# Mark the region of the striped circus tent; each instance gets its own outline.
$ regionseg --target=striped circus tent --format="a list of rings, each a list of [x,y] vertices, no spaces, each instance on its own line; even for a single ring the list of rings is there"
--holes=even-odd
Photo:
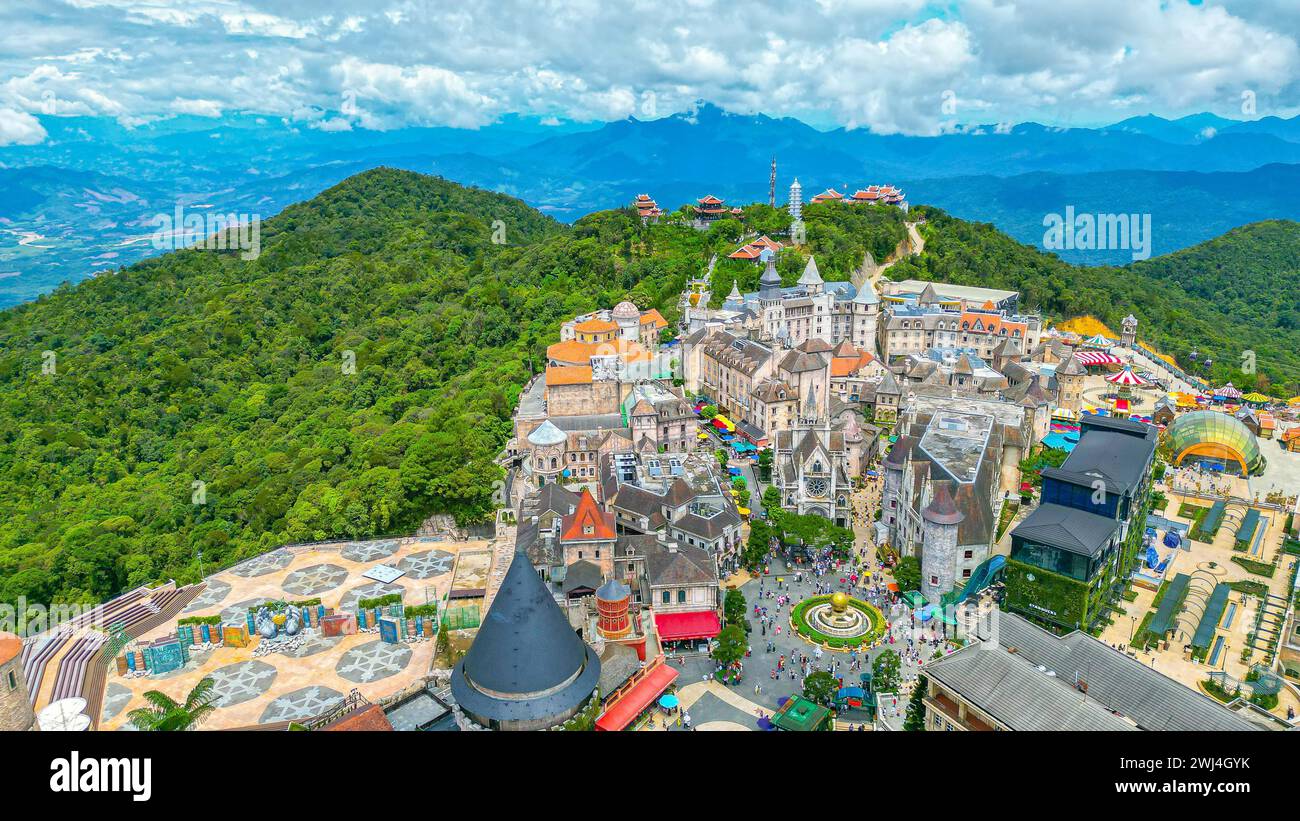
[[[1241,391],[1230,382],[1224,386],[1214,391],[1214,395],[1220,398],[1235,399],[1239,399],[1243,396]]]
[[[1117,365],[1123,362],[1118,356],[1100,351],[1076,351],[1073,355],[1078,362],[1084,366]]]
[[[1110,376],[1106,377],[1106,381],[1119,386],[1126,387],[1133,387],[1147,385],[1147,381],[1133,372],[1131,366],[1125,366],[1122,370]]]
[[[1259,392],[1244,393],[1241,398],[1245,401],[1255,404],[1266,404],[1275,401],[1274,398]]]

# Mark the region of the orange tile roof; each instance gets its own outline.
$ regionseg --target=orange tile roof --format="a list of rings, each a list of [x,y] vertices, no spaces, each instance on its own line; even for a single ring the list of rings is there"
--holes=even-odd
[[[587,384],[591,383],[593,378],[591,366],[549,366],[546,371],[546,384],[548,388],[557,386]]]
[[[970,322],[972,332],[977,321],[982,323],[984,332],[992,334],[1000,334],[1001,329],[1005,327],[1009,335],[1015,330],[1020,330],[1022,337],[1027,331],[1027,323],[1008,321],[999,316],[974,312],[962,312],[961,318],[963,323]]]
[[[648,324],[653,323],[657,329],[667,327],[668,324],[666,320],[657,309],[651,309],[641,314],[640,324]]]
[[[593,333],[615,331],[619,328],[614,322],[597,318],[593,318],[574,324],[575,331]]]
[[[612,540],[616,538],[613,513],[601,510],[589,490],[584,487],[578,505],[573,513],[562,517],[562,541]],[[590,533],[586,532],[588,528],[592,529]]]
[[[0,664],[4,664],[16,657],[21,653],[23,644],[21,639],[17,635],[7,632],[0,632]]]
[[[324,731],[349,731],[353,732],[394,731],[393,727],[387,718],[382,707],[377,704],[373,704],[364,709],[350,713],[320,729]]]
[[[593,356],[625,355],[639,356],[646,351],[637,341],[616,338],[612,341],[600,342],[583,342],[572,340],[555,343],[547,347],[547,358],[557,362],[572,365],[587,365]]]
[[[859,351],[853,356],[834,356],[831,361],[831,377],[848,376],[869,364],[874,360],[874,356],[866,351]]]

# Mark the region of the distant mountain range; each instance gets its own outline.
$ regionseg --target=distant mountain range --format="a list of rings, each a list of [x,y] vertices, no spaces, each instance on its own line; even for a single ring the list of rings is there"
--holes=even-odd
[[[962,218],[990,221],[1025,243],[1041,244],[1044,216],[1072,205],[1077,212],[1152,214],[1154,255],[1186,247],[1245,223],[1270,218],[1300,218],[1300,198],[1293,194],[1300,171],[1300,118],[1236,121],[1204,113],[1173,120],[1148,115],[1097,128],[1064,128],[1033,123],[972,125],[938,137],[885,136],[854,130],[819,131],[795,119],[731,114],[703,103],[690,112],[650,121],[555,125],[517,116],[476,131],[441,128],[410,128],[386,132],[326,131],[249,115],[210,120],[186,116],[131,130],[102,119],[42,117],[49,138],[44,144],[0,148],[0,306],[25,301],[65,280],[75,281],[158,252],[149,240],[153,218],[176,208],[269,216],[364,169],[382,165],[424,172],[518,197],[564,222],[648,193],[670,209],[710,192],[738,203],[767,200],[770,159],[778,160],[778,202],[796,175],[808,197],[826,187],[853,188],[880,181],[902,186],[912,202],[935,204]],[[1094,264],[1128,261],[1129,251],[1061,251],[1071,261]]]

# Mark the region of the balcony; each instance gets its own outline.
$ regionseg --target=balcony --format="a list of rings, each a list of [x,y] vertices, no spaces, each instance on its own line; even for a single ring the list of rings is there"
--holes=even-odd
[[[923,701],[930,709],[943,715],[946,720],[955,726],[968,731],[995,731],[995,727],[981,720],[967,710],[965,719],[960,717],[961,710],[959,705],[945,694],[927,696]],[[926,728],[930,730],[935,729],[932,724]]]

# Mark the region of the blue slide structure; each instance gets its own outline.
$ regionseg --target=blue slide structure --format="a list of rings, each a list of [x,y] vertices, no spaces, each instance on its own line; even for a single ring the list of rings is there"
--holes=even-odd
[[[1006,560],[1004,555],[994,555],[985,560],[975,569],[954,603],[960,604],[971,598],[976,596],[995,581],[1003,572]]]

